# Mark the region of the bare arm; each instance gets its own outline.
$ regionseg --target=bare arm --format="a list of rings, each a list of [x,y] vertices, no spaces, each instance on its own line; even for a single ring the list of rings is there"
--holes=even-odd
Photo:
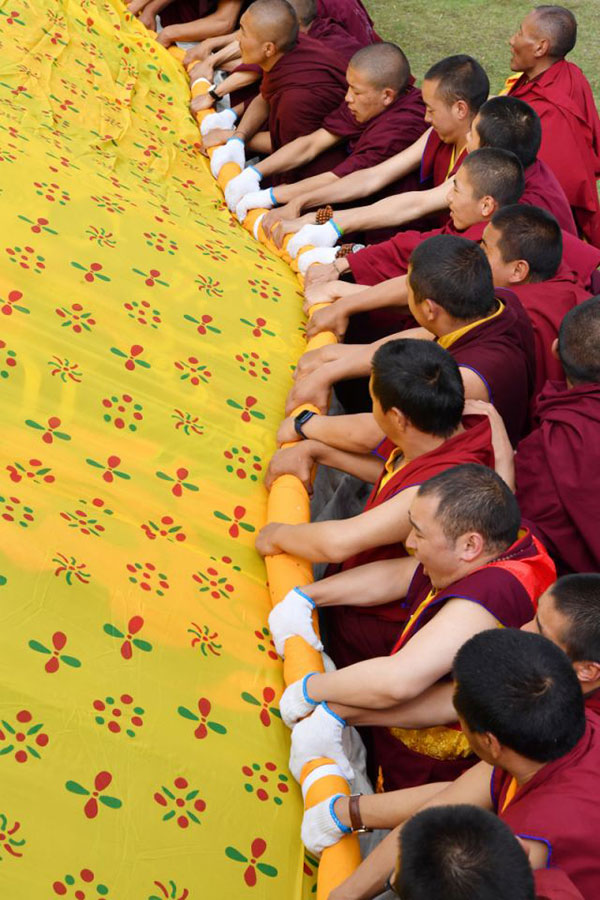
[[[367,709],[335,703],[329,706],[350,725],[379,726],[399,727],[412,729],[427,728],[439,725],[446,725],[456,722],[457,716],[453,703],[454,683],[450,681],[443,681],[435,684],[412,700],[381,710]]]
[[[450,672],[455,654],[466,641],[475,634],[498,625],[496,620],[483,606],[464,599],[454,598],[446,603],[432,619],[395,655],[373,659],[333,672],[313,675],[306,686],[313,701],[330,701],[380,709],[413,699]]]
[[[354,453],[332,447],[327,444],[311,439],[299,443],[297,442],[292,446],[278,450],[272,458],[266,478],[266,486],[270,490],[274,479],[284,474],[294,474],[304,482],[307,487],[306,480],[307,474],[315,463],[325,465],[353,475],[370,484],[374,483],[382,472],[382,461],[370,453]]]
[[[278,149],[268,157],[258,163],[255,167],[263,176],[269,176],[275,173],[287,171],[308,163],[323,152],[339,142],[339,138],[324,128],[320,128],[310,134],[299,137]]]
[[[361,454],[368,454],[386,437],[375,421],[371,412],[351,415],[333,415],[329,416],[315,415],[306,422],[302,429],[306,438],[315,440],[335,448]],[[300,440],[294,428],[294,421],[293,417],[288,417],[281,424],[277,434],[277,441],[279,445]],[[381,460],[379,464],[381,471]]]
[[[347,570],[320,580],[304,587],[303,591],[312,599],[317,607],[323,607],[343,605],[354,606],[366,606],[379,605],[398,599],[402,599],[407,593],[410,583],[418,564],[413,558],[405,558],[382,560]]]
[[[449,181],[423,192],[416,191],[390,196],[370,205],[347,210],[335,211],[335,221],[344,232],[359,231],[367,231],[372,229],[405,224],[421,216],[447,208],[447,197],[449,189]]]
[[[333,331],[339,338],[345,334],[350,316],[362,312],[394,306],[407,307],[408,300],[407,287],[407,276],[403,275],[367,287],[362,291],[349,292],[326,308],[316,311],[307,324],[307,339],[323,331]]]
[[[170,25],[163,29],[158,36],[159,42],[166,46],[178,41],[202,41],[209,38],[231,33],[236,24],[241,6],[241,0],[220,0],[217,8],[214,13],[193,21]],[[154,0],[151,4],[153,11],[158,12],[168,4],[169,0]]]
[[[515,454],[506,430],[503,419],[492,404],[473,399],[465,401],[465,414],[487,415],[489,419],[492,433],[492,440],[495,462],[495,469],[514,493],[515,489]]]

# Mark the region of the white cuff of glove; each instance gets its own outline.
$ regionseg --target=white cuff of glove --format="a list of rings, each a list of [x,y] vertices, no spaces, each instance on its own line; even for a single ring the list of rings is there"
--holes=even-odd
[[[258,190],[246,193],[238,203],[235,210],[236,217],[242,223],[248,212],[252,209],[262,208],[263,209],[270,209],[277,206],[271,187],[270,189]]]
[[[279,708],[282,719],[289,728],[293,728],[298,721],[311,713],[319,705],[317,701],[312,700],[308,694],[306,685],[311,676],[318,673],[312,672],[290,685],[284,692],[281,698]]]
[[[289,767],[294,777],[299,781],[303,766],[309,761],[323,757],[333,759],[349,782],[354,778],[354,771],[343,749],[342,742],[343,731],[346,726],[346,721],[332,711],[326,703],[321,702],[311,716],[297,723],[293,729]]]
[[[226,109],[218,113],[212,113],[204,117],[200,125],[200,130],[202,135],[208,134],[211,130],[218,129],[231,129],[237,120],[238,116],[233,109]]]
[[[247,166],[241,173],[230,180],[225,189],[224,196],[230,211],[234,212],[237,205],[244,196],[249,193],[257,190],[263,175],[253,166]]]
[[[335,223],[333,218],[323,225],[314,225],[310,224],[302,227],[289,242],[287,246],[287,251],[291,257],[295,258],[299,251],[305,246],[311,245],[315,247],[334,247],[342,233],[338,226]]]
[[[239,167],[243,169],[245,162],[245,146],[244,142],[241,138],[233,137],[228,140],[224,145],[217,147],[212,156],[210,166],[213,177],[217,178],[222,168],[226,163],[231,162],[236,163]]]
[[[351,833],[352,829],[342,824],[334,810],[334,804],[344,794],[336,794],[305,811],[301,829],[301,838],[304,846],[319,857],[324,849],[335,844],[346,834]]]
[[[315,605],[313,600],[297,587],[288,592],[284,598],[274,607],[269,616],[269,626],[275,645],[278,654],[283,658],[286,639],[293,636],[300,636],[311,646],[319,651],[323,650],[323,645],[314,630],[312,616]]]
[[[305,275],[310,266],[317,264],[331,264],[336,258],[337,252],[336,248],[318,247],[300,254],[297,260],[298,270],[301,275]]]

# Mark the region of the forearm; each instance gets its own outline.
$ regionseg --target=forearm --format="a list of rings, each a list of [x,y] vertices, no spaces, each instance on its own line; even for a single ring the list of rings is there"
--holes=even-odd
[[[211,63],[215,69],[219,68],[225,63],[240,57],[240,53],[239,42],[234,38],[219,46],[218,50],[212,51],[210,58]],[[221,41],[223,38],[214,38],[213,41]],[[228,35],[227,38],[232,38],[232,35]]]
[[[346,315],[350,316],[362,312],[393,306],[407,307],[408,300],[406,275],[381,282],[375,286],[365,287],[364,291],[352,293],[336,301]]]
[[[434,798],[450,784],[450,782],[436,782],[415,787],[394,791],[371,794],[363,794],[360,799],[359,804],[361,818],[366,827],[374,829],[393,829],[414,815],[425,804]],[[343,825],[351,826],[349,811],[349,798],[344,797],[337,800],[334,806],[334,810]]]
[[[233,72],[217,85],[214,90],[221,99],[227,94],[237,90],[255,82],[260,77],[257,73],[250,71],[244,71],[240,72]]]
[[[403,558],[379,561],[338,573],[305,586],[302,589],[314,602],[317,607],[325,607],[342,605],[355,606],[366,606],[377,605],[402,598],[405,594],[417,564],[415,560]],[[348,700],[349,705],[360,705],[356,701]]]
[[[312,700],[319,702],[323,701],[346,704],[366,708],[385,709],[414,698],[415,691],[408,672],[400,672],[394,657],[380,657],[355,664],[333,672],[314,674],[307,683],[307,690]]]
[[[236,129],[236,135],[244,137],[248,140],[254,136],[267,118],[269,114],[269,105],[260,94],[253,99],[243,116]]]
[[[366,197],[378,189],[375,185],[375,178],[370,174],[370,170],[362,170],[343,177],[326,185],[312,187],[305,192],[302,209],[308,209],[317,207],[327,204],[338,204]]]
[[[366,454],[372,451],[386,436],[376,423],[371,412],[362,414],[330,416],[314,415],[302,428],[307,437],[325,444],[331,447],[357,454]],[[381,461],[377,461],[379,476],[383,465]],[[373,474],[377,471],[373,467]]]
[[[256,169],[264,176],[269,176],[275,173],[287,171],[302,165],[314,159],[317,153],[314,147],[314,141],[311,135],[304,135],[283,146],[256,165]]]
[[[361,231],[366,231],[377,228],[387,227],[406,222],[415,216],[407,216],[404,212],[404,204],[404,196],[400,194],[400,198],[395,196],[387,197],[373,204],[353,209],[336,211],[335,216],[335,221],[344,232]]]
[[[279,205],[284,205],[294,200],[301,199],[303,208],[306,204],[303,202],[305,196],[309,191],[324,188],[328,185],[339,180],[337,176],[332,172],[327,172],[307,178],[292,184],[287,184],[279,185],[273,189],[273,193],[276,200]]]
[[[381,710],[376,710],[338,704],[330,704],[333,710],[351,725],[396,727],[413,729],[426,728],[454,723],[457,717],[453,704],[454,682],[444,681],[434,685],[412,700]]]

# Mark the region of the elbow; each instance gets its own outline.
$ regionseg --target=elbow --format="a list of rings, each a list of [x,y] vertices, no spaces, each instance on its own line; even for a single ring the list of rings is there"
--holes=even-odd
[[[328,562],[335,563],[342,563],[352,555],[352,549],[348,547],[347,541],[340,535],[334,535],[324,541],[322,545],[322,555]]]

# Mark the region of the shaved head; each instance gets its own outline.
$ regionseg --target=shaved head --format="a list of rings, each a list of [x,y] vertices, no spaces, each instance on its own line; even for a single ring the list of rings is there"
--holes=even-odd
[[[349,64],[353,69],[362,73],[373,87],[379,90],[390,88],[400,94],[407,87],[410,76],[410,65],[403,51],[396,45],[390,42],[381,42],[376,44],[369,45],[356,52],[351,59]]]
[[[249,25],[254,34],[263,41],[273,43],[279,51],[286,52],[293,49],[297,41],[299,28],[298,18],[294,9],[286,0],[256,0],[250,6],[243,17]]]
[[[292,6],[296,13],[300,26],[305,27],[309,26],[317,16],[317,4],[316,0],[289,0],[290,5]]]
[[[558,344],[559,356],[567,377],[572,384],[600,382],[600,296],[595,296],[572,308],[565,316],[559,329]]]
[[[542,5],[535,8],[533,12],[535,23],[539,32],[539,36],[548,39],[550,44],[548,55],[556,59],[562,59],[575,47],[577,36],[577,20],[571,11],[561,6],[553,5]]]
[[[524,179],[523,168],[516,155],[508,151],[491,148],[483,148],[470,153],[463,162],[462,167],[468,176],[474,195],[478,199],[486,195],[493,197],[499,207],[517,203],[523,192],[525,183]]]

